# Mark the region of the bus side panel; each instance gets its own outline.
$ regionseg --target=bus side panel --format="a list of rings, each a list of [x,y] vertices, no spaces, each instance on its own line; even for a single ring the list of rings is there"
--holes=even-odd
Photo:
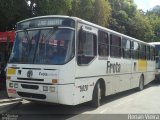
[[[60,82],[58,86],[58,100],[60,104],[75,105],[73,101],[74,94],[75,80],[75,58],[68,63],[63,66],[62,65],[60,69],[59,80]]]
[[[138,71],[139,67],[138,66],[138,60],[132,59],[132,65],[131,63],[132,67],[132,71],[131,84],[131,88],[135,88],[139,86],[139,80],[142,73]]]
[[[75,80],[77,81],[75,83],[74,98],[74,104],[78,104],[86,102],[92,100],[92,93],[94,88],[94,84],[95,84],[97,78],[79,78]]]
[[[58,101],[60,104],[71,105],[75,105],[74,100],[74,96],[75,96],[73,92],[75,86],[73,85],[75,84],[68,84],[64,85],[59,85],[58,88]]]
[[[131,89],[131,85],[130,85],[132,73],[131,75],[132,71],[131,73],[131,60],[129,59],[122,59],[124,58],[120,59],[118,60],[118,59],[115,61],[120,61],[119,62],[121,66],[121,69],[119,75],[118,73],[119,82],[117,82],[118,86],[118,88],[119,88],[117,92],[125,91],[126,90]]]
[[[104,95],[108,95],[115,94],[118,89],[119,84],[117,83],[119,83],[118,80],[119,80],[118,77],[119,76],[110,77],[112,76],[106,76],[102,77],[103,76],[99,77],[95,77],[85,78],[80,78],[76,79],[75,85],[74,96],[74,103],[77,104],[78,104],[90,101],[92,100],[93,92],[95,85],[96,84],[98,80],[103,79],[105,82],[106,91],[105,92],[106,94]]]

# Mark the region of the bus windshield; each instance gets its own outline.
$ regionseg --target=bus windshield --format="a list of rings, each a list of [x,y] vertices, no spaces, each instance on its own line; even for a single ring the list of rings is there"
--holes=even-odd
[[[30,64],[59,64],[64,64],[73,58],[74,54],[73,47],[74,49],[74,30],[69,28],[60,28],[56,27],[58,28],[42,29],[23,30],[18,32],[17,31],[15,43],[11,54],[9,62],[11,63]]]

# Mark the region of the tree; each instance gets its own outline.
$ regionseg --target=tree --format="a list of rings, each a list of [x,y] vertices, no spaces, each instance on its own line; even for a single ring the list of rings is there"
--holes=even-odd
[[[130,24],[126,27],[127,31],[127,33],[128,35],[133,37],[144,41],[147,42],[151,41],[153,34],[152,26],[151,25],[149,20],[147,16],[140,14],[140,12],[136,12],[138,13],[131,19],[129,21]]]
[[[147,11],[146,15],[149,19],[150,23],[151,24],[154,35],[152,37],[152,41],[160,41],[160,6],[155,6],[152,10],[148,11]]]
[[[109,0],[73,0],[72,3],[72,15],[86,20],[102,26],[108,26],[109,21],[111,14],[111,7],[108,1]]]
[[[109,0],[110,3],[112,7],[112,17],[110,23],[109,28],[122,33],[127,34],[126,26],[129,25],[129,20],[132,19],[133,15],[134,17],[137,11],[136,5],[134,4],[133,0]]]
[[[0,5],[0,13],[1,17],[0,22],[1,23],[0,26],[0,31],[5,31],[13,28],[14,26],[15,28],[15,23],[18,21],[28,17],[28,10],[27,6],[28,8],[26,1],[20,0],[1,0]]]
[[[105,27],[109,25],[109,21],[111,16],[111,7],[108,1],[109,0],[95,0],[94,6],[94,10],[93,19],[91,21],[97,24]]]
[[[35,0],[36,5],[35,9],[36,13],[35,11],[36,16],[47,15],[67,15],[71,8],[71,4],[72,0]]]
[[[94,9],[93,2],[95,1],[89,0],[72,0],[72,6],[71,15],[77,17],[84,19],[88,21],[91,21],[91,19],[93,16]]]

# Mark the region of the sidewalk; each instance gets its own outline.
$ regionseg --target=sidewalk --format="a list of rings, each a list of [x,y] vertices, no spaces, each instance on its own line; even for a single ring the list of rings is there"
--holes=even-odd
[[[7,93],[5,89],[0,89],[0,104],[12,102],[21,101],[23,100],[20,98],[8,98],[8,97]]]

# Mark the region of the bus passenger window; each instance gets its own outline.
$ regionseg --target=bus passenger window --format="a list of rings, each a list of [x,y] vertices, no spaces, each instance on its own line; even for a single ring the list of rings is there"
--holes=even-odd
[[[110,56],[113,57],[117,57],[115,58],[121,57],[121,37],[111,34],[110,37],[110,41],[111,39],[110,43],[111,41],[110,46],[111,46],[110,51]]]
[[[131,41],[126,38],[123,38],[122,41],[122,54],[124,58],[131,58],[131,49],[130,51],[131,47]]]
[[[148,46],[146,46],[146,59],[149,60],[150,60],[150,47]]]
[[[132,43],[131,47],[132,45],[131,50],[132,58],[135,59],[139,59],[139,46],[138,42],[132,42]]]
[[[139,58],[145,60],[146,58],[146,46],[144,44],[140,43],[139,56]]]
[[[150,47],[150,59],[154,61],[155,59],[155,49],[152,47]]]
[[[99,56],[100,56],[104,57],[109,55],[109,45],[108,42],[109,44],[108,39],[108,33],[106,33],[103,31],[99,31],[98,34],[98,50]]]

